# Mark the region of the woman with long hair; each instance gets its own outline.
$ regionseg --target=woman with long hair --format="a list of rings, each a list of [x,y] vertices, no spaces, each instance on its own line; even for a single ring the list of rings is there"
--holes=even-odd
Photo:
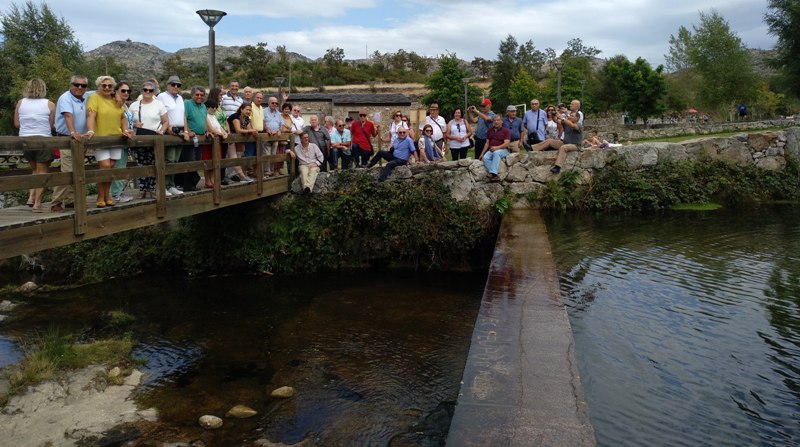
[[[23,97],[17,102],[14,113],[14,124],[19,130],[19,137],[28,137],[33,136],[50,137],[54,129],[55,117],[55,104],[46,97],[47,90],[44,81],[38,77],[27,82],[23,90]],[[45,174],[49,172],[50,165],[54,159],[54,151],[26,150],[22,152],[31,166],[33,174]],[[40,205],[44,188],[35,188],[30,190],[27,204],[33,212],[39,213],[44,212],[44,208]]]

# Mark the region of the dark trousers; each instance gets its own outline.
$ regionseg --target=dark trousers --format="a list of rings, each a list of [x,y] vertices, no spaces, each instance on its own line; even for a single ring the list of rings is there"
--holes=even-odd
[[[457,160],[466,158],[469,147],[457,148],[452,148],[451,146],[450,151],[452,156],[452,160]]]
[[[175,181],[177,185],[182,185],[184,191],[190,191],[195,190],[200,178],[199,174],[195,171],[180,174],[176,174],[176,178]],[[184,162],[201,160],[202,151],[200,147],[188,146],[184,146],[181,152],[180,161]]]
[[[339,156],[339,149],[331,148],[329,152],[327,160],[329,167],[330,171],[334,171],[338,168],[337,167]]]
[[[479,158],[481,153],[483,150],[486,143],[486,139],[476,138],[475,139],[475,159]]]
[[[351,149],[351,155],[346,155],[340,148],[339,151],[339,157],[341,160],[341,165],[342,169],[346,169],[350,168],[351,161],[354,157],[354,153]]]
[[[409,161],[401,159],[395,157],[392,152],[386,151],[378,151],[369,163],[369,167],[371,167],[378,163],[379,160],[383,159],[388,162],[386,166],[384,166],[379,175],[379,181],[384,182],[397,166],[407,165]]]
[[[372,151],[361,147],[361,146],[354,144],[352,146],[352,151],[356,166],[367,166],[370,160],[370,156],[372,155]]]

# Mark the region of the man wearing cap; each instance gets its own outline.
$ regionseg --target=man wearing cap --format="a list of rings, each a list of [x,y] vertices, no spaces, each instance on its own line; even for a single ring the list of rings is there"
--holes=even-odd
[[[429,113],[424,122],[419,124],[420,135],[424,135],[423,131],[426,124],[431,125],[433,131],[432,138],[438,148],[444,151],[444,133],[447,124],[444,118],[439,115],[439,108],[438,103],[433,102],[429,108]]]
[[[535,98],[530,101],[531,109],[526,112],[523,119],[523,126],[527,134],[528,151],[535,144],[539,143],[545,139],[545,132],[547,125],[547,113],[540,109],[540,103],[538,99]]]
[[[487,130],[492,126],[492,122],[495,115],[491,108],[492,103],[488,98],[484,98],[481,104],[482,110],[480,111],[474,106],[469,106],[470,120],[473,123],[477,123],[476,129],[474,133],[475,141],[475,156],[478,158],[485,145],[486,141]]]
[[[352,144],[351,148],[356,166],[364,167],[368,165],[373,149],[371,139],[377,136],[377,131],[375,125],[367,119],[367,111],[362,109],[359,113],[359,120],[353,121],[350,127],[350,131],[352,138]]]
[[[167,81],[166,91],[161,92],[156,98],[166,106],[170,126],[167,130],[167,134],[173,135],[184,138],[185,142],[189,140],[189,134],[184,132],[185,122],[184,98],[180,95],[181,81],[177,75],[172,75]],[[181,183],[183,174],[165,175],[166,189],[166,196],[181,194],[183,193],[175,187],[176,176]],[[174,163],[178,161],[181,153],[181,147],[169,146],[165,148],[165,159],[167,163]]]
[[[503,127],[509,129],[510,133],[510,140],[509,151],[513,153],[519,152],[520,139],[523,129],[523,124],[521,119],[516,116],[517,108],[513,105],[508,105],[506,111],[506,116],[503,120]]]
[[[500,181],[499,174],[499,166],[501,159],[509,156],[508,147],[510,143],[510,132],[508,128],[503,127],[503,119],[499,114],[493,117],[493,127],[487,131],[487,139],[479,159],[483,159],[485,167],[487,171],[487,177],[490,182],[496,182]]]

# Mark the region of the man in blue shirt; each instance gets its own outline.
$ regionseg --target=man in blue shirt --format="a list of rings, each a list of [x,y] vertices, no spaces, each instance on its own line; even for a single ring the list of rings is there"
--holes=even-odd
[[[539,100],[534,98],[530,101],[531,109],[526,112],[523,119],[523,126],[527,132],[527,145],[531,146],[545,140],[545,132],[547,125],[547,113],[540,109],[540,104]]]
[[[523,129],[523,124],[521,119],[516,116],[517,108],[513,105],[508,105],[506,111],[506,116],[503,120],[503,127],[509,129],[511,139],[510,144],[508,147],[511,153],[519,152],[520,139]]]
[[[407,135],[407,130],[400,127],[397,131],[397,138],[392,146],[393,151],[378,151],[369,163],[368,167],[373,167],[380,159],[384,159],[388,161],[387,165],[382,169],[378,179],[381,182],[385,181],[394,169],[398,166],[407,165],[409,159],[412,155],[416,158],[416,146],[412,140]]]
[[[74,75],[70,80],[69,90],[65,92],[59,97],[56,106],[55,126],[59,136],[69,136],[79,141],[86,135],[86,110],[84,97],[88,84],[87,77],[80,75]],[[74,191],[70,185],[54,187],[53,197],[51,207],[51,212],[63,212],[65,208],[74,207]],[[61,172],[72,172],[72,150],[61,150],[60,161]]]
[[[481,104],[482,111],[477,110],[476,106],[470,106],[468,110],[470,114],[470,121],[477,124],[474,134],[475,142],[475,158],[477,159],[485,144],[487,131],[492,125],[492,121],[495,115],[491,108],[492,103],[488,98],[484,98]]]

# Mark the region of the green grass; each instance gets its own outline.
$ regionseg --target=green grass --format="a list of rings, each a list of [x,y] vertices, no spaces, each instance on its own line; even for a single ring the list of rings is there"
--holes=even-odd
[[[4,405],[8,398],[29,386],[34,385],[54,377],[57,372],[72,369],[83,368],[92,365],[117,365],[126,366],[132,364],[131,353],[136,343],[127,335],[119,339],[110,339],[81,344],[72,342],[74,337],[62,334],[56,329],[52,329],[40,334],[25,348],[25,356],[19,364],[9,368],[6,372],[9,383],[9,394],[5,396],[0,396],[0,405]]]
[[[681,135],[672,137],[658,137],[633,140],[633,144],[645,142],[682,142],[702,138],[708,138],[729,137],[744,133],[747,134],[754,133],[780,131],[786,129],[786,127],[772,127],[770,128],[746,130],[729,131],[716,133],[702,134]]]
[[[670,209],[680,211],[712,211],[720,209],[723,207],[721,204],[713,203],[688,203],[684,204],[677,204],[670,207]]]

